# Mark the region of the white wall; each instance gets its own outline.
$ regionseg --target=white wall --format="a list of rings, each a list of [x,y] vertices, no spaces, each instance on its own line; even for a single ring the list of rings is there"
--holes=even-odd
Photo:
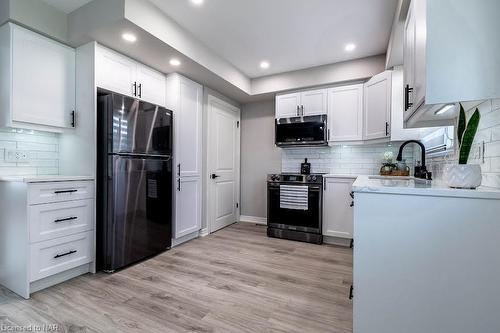
[[[0,175],[56,175],[59,171],[59,134],[39,131],[16,129],[0,129]],[[7,162],[5,151],[9,149],[27,151],[29,159],[27,162]]]
[[[281,150],[274,145],[274,125],[275,105],[274,100],[244,104],[242,108],[241,137],[241,215],[260,217],[267,217],[266,175],[270,173],[280,173],[281,169]]]

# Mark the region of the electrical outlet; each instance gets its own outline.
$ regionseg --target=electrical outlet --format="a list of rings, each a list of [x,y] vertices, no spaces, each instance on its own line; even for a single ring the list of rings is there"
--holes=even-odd
[[[29,162],[29,151],[10,149],[6,149],[5,152],[4,158],[5,162]]]

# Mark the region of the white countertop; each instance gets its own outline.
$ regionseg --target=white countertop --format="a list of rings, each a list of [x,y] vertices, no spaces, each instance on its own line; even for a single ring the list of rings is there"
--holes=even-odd
[[[500,189],[484,187],[480,187],[474,190],[464,189],[455,189],[448,187],[443,181],[436,180],[429,182],[411,177],[392,177],[370,176],[358,176],[352,187],[354,192],[369,193],[384,193],[391,194],[414,195],[431,196],[454,197],[492,199],[500,199]]]
[[[342,178],[355,179],[360,175],[350,174],[325,174],[324,173],[323,178]]]
[[[32,175],[30,176],[0,176],[0,181],[11,182],[37,183],[38,182],[48,182],[69,181],[77,181],[94,180],[94,176],[74,176],[52,175],[44,175],[42,176]]]

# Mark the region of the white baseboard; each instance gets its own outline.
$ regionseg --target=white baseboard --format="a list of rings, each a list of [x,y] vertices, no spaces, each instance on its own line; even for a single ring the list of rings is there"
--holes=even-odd
[[[204,228],[200,230],[200,237],[204,237],[209,235],[208,228]]]
[[[252,223],[256,224],[267,225],[267,218],[263,217],[241,215],[240,218],[240,222],[247,223]]]

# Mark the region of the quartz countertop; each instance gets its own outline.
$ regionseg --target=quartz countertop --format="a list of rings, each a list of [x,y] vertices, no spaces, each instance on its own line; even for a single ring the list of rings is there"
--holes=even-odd
[[[383,193],[390,194],[413,195],[429,196],[450,197],[476,198],[483,199],[495,199],[500,200],[500,189],[485,187],[481,186],[474,190],[470,189],[456,189],[448,187],[443,181],[437,180],[429,181],[413,178],[415,177],[395,177],[373,176],[358,176],[353,185],[353,191],[359,193]]]
[[[79,181],[94,180],[94,176],[80,176],[46,175],[39,175],[41,176],[34,175],[29,176],[0,176],[0,181],[9,182],[19,182],[30,183],[47,182],[70,181]]]

